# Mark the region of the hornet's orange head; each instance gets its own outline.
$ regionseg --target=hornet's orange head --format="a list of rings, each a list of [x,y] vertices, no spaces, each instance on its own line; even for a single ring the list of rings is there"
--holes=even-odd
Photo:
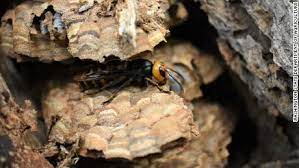
[[[160,83],[165,83],[166,81],[166,71],[167,71],[166,67],[164,63],[160,61],[155,61],[153,66],[152,71],[153,76],[155,79],[156,80]]]

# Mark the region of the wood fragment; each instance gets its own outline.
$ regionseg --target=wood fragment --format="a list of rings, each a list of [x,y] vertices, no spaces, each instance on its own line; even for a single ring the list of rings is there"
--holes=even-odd
[[[14,102],[9,90],[1,75],[0,76],[0,135],[0,145],[1,149],[0,156],[0,167],[18,167],[41,168],[39,167],[51,168],[53,167],[42,155],[34,150],[41,145],[36,139],[34,132],[36,132],[38,127],[37,124],[36,112],[31,105],[29,101],[26,102],[24,107],[22,108]]]

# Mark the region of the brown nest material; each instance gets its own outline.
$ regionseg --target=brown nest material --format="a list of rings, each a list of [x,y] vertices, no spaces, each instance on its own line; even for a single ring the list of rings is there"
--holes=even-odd
[[[78,152],[81,156],[112,158],[123,158],[131,160],[135,158],[147,156],[148,155],[162,152],[168,145],[177,141],[187,141],[191,139],[192,135],[197,133],[196,127],[194,127],[192,111],[185,105],[183,99],[174,94],[161,93],[158,89],[151,87],[143,91],[132,87],[130,91],[126,90],[121,92],[109,105],[101,105],[107,98],[104,92],[94,96],[87,96],[81,93],[78,85],[70,83],[64,87],[51,89],[43,101],[44,117],[47,125],[50,130],[49,141],[61,144],[72,144],[80,140]]]
[[[76,57],[83,59],[89,59],[102,62],[105,56],[114,55],[118,56],[122,59],[126,59],[131,57],[144,51],[152,51],[156,45],[165,40],[169,26],[173,25],[186,18],[187,14],[182,4],[179,4],[178,13],[171,18],[168,12],[170,6],[175,4],[167,0],[155,0],[151,1],[145,0],[127,0],[123,1],[109,0],[63,0],[50,0],[45,2],[29,1],[23,2],[14,9],[9,11],[2,17],[1,32],[1,45],[5,52],[21,61],[31,58],[36,58],[42,62],[61,61],[69,58]]]

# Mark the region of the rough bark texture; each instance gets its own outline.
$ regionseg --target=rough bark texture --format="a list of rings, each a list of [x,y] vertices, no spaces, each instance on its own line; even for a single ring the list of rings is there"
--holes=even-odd
[[[15,102],[12,97],[9,90],[6,85],[5,81],[3,79],[0,75],[0,103],[1,101],[0,109],[1,113],[0,118],[0,167],[20,167],[39,168],[41,167],[50,168],[54,167],[39,153],[34,150],[41,146],[40,140],[38,138],[39,131],[36,112],[31,105],[29,101],[26,102],[23,108],[19,107]]]
[[[291,95],[290,97],[291,85],[292,63],[291,58],[292,52],[291,37],[291,2],[286,0],[279,1],[263,0],[246,0],[236,1],[214,0],[211,1],[201,0],[203,10],[207,12],[210,21],[216,28],[221,38],[218,42],[220,50],[226,61],[230,66],[240,77],[244,81],[248,84],[250,88],[260,100],[262,104],[267,106],[272,109],[277,109],[287,118],[291,120],[292,116]]]

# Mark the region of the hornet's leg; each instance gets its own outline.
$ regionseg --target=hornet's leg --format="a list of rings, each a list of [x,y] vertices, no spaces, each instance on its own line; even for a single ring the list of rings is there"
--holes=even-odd
[[[149,78],[145,78],[149,83],[157,87],[161,92],[168,93],[168,94],[172,92],[170,91],[164,90],[158,83],[153,80]]]
[[[88,95],[94,95],[106,89],[108,89],[116,86],[117,85],[118,85],[123,82],[125,82],[125,79],[127,78],[121,78],[123,79],[119,79],[113,80],[104,85],[104,86],[96,88],[98,87],[94,86],[94,88],[87,89],[83,92],[86,93]]]
[[[133,78],[130,78],[128,79],[115,90],[113,92],[111,96],[104,102],[102,103],[105,104],[110,103],[117,95],[119,91],[120,91],[124,88],[130,84],[131,84],[131,83],[133,80]]]

